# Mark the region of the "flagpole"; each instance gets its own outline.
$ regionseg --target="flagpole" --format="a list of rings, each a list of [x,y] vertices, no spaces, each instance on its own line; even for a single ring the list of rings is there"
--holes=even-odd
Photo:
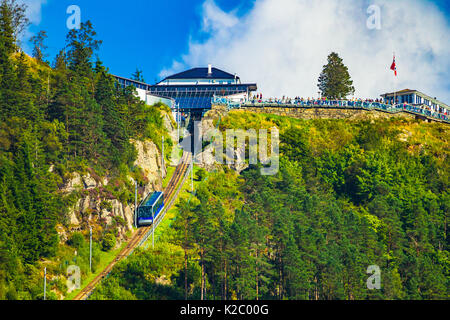
[[[396,84],[396,80],[394,76],[394,95],[393,106],[397,105],[396,104],[396,90],[395,92]]]
[[[394,96],[393,107],[395,107],[396,103],[396,75],[394,75]],[[394,53],[394,63],[395,61],[395,51]]]

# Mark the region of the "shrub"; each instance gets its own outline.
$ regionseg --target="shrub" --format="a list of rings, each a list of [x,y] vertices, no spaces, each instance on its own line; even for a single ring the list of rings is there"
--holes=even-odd
[[[85,240],[84,237],[81,233],[77,232],[75,233],[74,233],[68,241],[67,244],[77,249],[83,248],[85,244]]]
[[[102,242],[102,250],[106,252],[111,250],[111,249],[115,247],[116,243],[116,239],[114,235],[110,233],[109,233],[105,235]]]

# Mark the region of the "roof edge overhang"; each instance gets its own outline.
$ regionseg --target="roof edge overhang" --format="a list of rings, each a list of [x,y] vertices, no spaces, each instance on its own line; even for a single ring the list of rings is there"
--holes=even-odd
[[[255,91],[257,89],[257,85],[256,83],[252,83],[232,84],[219,84],[214,83],[210,84],[188,84],[162,85],[156,84],[158,85],[149,85],[149,87],[158,88],[165,87],[169,88],[176,87],[204,87],[208,86],[221,87],[233,87],[244,86],[255,87]]]
[[[192,68],[166,77],[158,83],[160,83],[169,80],[184,80],[205,79],[223,79],[227,80],[234,79],[241,79],[236,74],[234,75],[230,73],[217,68],[212,68],[213,74],[206,74],[206,76],[194,77],[181,78],[180,75],[192,73],[197,70],[204,69],[208,70],[207,69],[209,68],[195,67],[197,68]],[[213,77],[214,71],[219,71],[222,75],[226,75],[228,77]]]

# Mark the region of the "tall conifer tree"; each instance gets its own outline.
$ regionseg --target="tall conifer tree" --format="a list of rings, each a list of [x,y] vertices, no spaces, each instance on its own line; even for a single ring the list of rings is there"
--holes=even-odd
[[[348,69],[344,64],[342,60],[337,53],[333,52],[328,56],[328,63],[324,66],[321,74],[318,81],[319,81],[318,86],[323,96],[332,99],[345,99],[348,95],[354,94],[355,90]]]

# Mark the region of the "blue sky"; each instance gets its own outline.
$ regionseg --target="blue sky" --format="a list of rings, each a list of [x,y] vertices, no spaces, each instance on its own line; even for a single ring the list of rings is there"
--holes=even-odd
[[[129,76],[138,68],[143,69],[146,82],[154,83],[162,69],[171,65],[173,60],[187,51],[190,37],[202,40],[206,35],[200,31],[202,23],[201,9],[204,0],[131,0],[127,1],[119,0],[77,0],[48,0],[42,7],[40,23],[31,25],[30,32],[35,33],[41,30],[46,30],[49,37],[47,41],[49,55],[48,59],[52,61],[59,50],[64,47],[67,32],[66,21],[69,16],[66,12],[68,6],[75,4],[79,6],[81,10],[82,21],[91,20],[98,35],[98,39],[103,40],[99,55],[111,72],[125,77]],[[227,0],[216,0],[217,5],[227,11],[235,10],[240,14],[244,14],[251,8],[253,1]]]
[[[153,83],[170,73],[196,66],[205,66],[209,63],[241,76],[244,81],[257,82],[261,90],[271,96],[290,95],[312,96],[317,94],[317,78],[329,52],[336,49],[348,64],[359,97],[375,97],[384,92],[406,88],[417,89],[438,97],[445,102],[450,103],[450,63],[448,57],[450,53],[450,0],[350,0],[157,0],[21,0],[31,4],[34,17],[27,36],[45,29],[49,37],[47,41],[50,62],[64,45],[67,32],[66,21],[69,16],[66,12],[69,5],[79,5],[83,22],[90,19],[103,43],[99,52],[100,58],[113,74],[128,77],[138,68],[143,70],[146,82]],[[378,31],[366,30],[366,10],[373,3],[381,8],[382,29]],[[399,77],[394,80],[389,70],[393,51],[396,52]]]

